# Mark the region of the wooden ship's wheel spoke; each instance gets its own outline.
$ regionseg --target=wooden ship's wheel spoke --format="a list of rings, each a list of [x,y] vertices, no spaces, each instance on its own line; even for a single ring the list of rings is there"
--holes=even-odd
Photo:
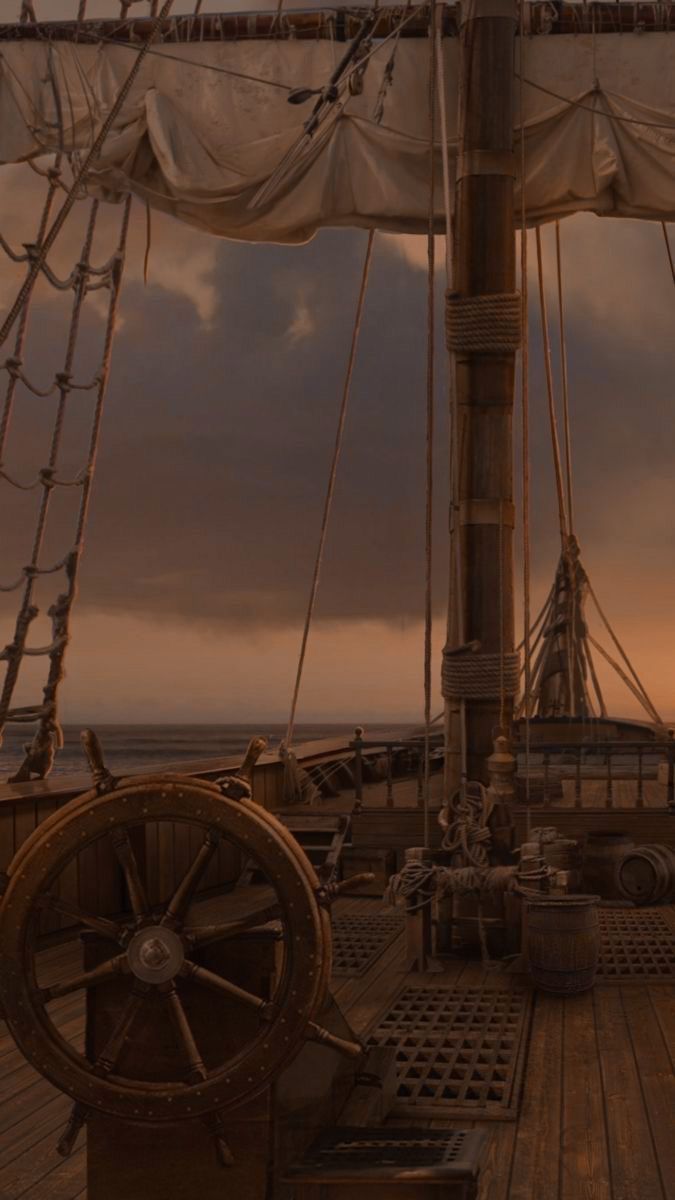
[[[82,925],[103,937],[123,945],[129,934],[128,927],[119,923],[87,912],[74,903],[52,894],[48,893],[41,896],[38,901],[38,905],[44,909],[58,915],[68,918],[78,925]]]
[[[274,904],[248,917],[233,921],[207,925],[187,926],[183,931],[185,939],[194,947],[210,941],[237,937],[244,933],[260,927],[269,922],[277,920],[280,914],[278,904]]]
[[[194,1035],[181,1000],[174,983],[163,986],[160,990],[165,1000],[172,1023],[185,1057],[188,1069],[188,1082],[195,1083],[207,1078],[207,1072],[196,1043]]]
[[[80,990],[96,986],[108,981],[115,975],[128,974],[130,970],[126,954],[121,954],[93,969],[82,973],[70,980],[58,983],[39,989],[39,996],[43,1003],[68,995]]]
[[[112,846],[123,871],[133,912],[137,919],[142,919],[147,915],[149,908],[145,887],[141,879],[139,868],[134,849],[126,829],[118,829],[111,837]]]
[[[161,924],[176,928],[182,924],[188,911],[200,882],[218,847],[220,840],[219,834],[213,830],[208,830],[203,845],[185,874],[169,903],[165,913],[161,920]]]
[[[93,1067],[95,1074],[107,1075],[113,1072],[130,1036],[132,1027],[143,1006],[150,988],[137,982],[128,997],[122,1012],[105,1045],[98,1055]]]
[[[193,980],[197,983],[221,993],[266,1017],[271,1016],[275,1011],[274,1006],[248,991],[230,982],[221,976],[190,961],[185,961],[180,973],[185,977]]]

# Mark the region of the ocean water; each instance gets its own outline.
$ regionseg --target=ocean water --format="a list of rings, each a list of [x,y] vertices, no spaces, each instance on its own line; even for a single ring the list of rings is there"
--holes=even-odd
[[[151,770],[165,765],[204,759],[225,757],[243,752],[252,737],[260,734],[266,736],[272,749],[276,748],[287,732],[284,724],[259,723],[247,725],[96,725],[95,729],[103,747],[106,764],[113,773],[121,774],[133,770]],[[57,757],[51,776],[78,773],[87,767],[80,741],[81,725],[65,725],[64,730],[65,745]],[[23,745],[30,737],[29,729],[5,729],[0,755],[0,781],[16,770],[23,758]],[[346,724],[315,723],[295,725],[294,744],[331,737],[353,737],[355,726]],[[403,733],[409,730],[410,725],[368,726],[366,736],[378,736],[391,731]]]

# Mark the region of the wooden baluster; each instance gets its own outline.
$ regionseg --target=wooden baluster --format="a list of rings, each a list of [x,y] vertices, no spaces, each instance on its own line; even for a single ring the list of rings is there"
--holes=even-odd
[[[644,806],[643,769],[643,749],[641,745],[638,749],[638,767],[637,790],[637,808],[643,808]]]
[[[356,807],[357,810],[361,809],[363,798],[363,760],[362,756],[363,734],[363,727],[356,727],[355,732],[355,737],[351,744],[355,752],[354,767],[354,780]]]
[[[386,803],[387,807],[393,807],[393,775],[392,771],[393,767],[393,755],[391,745],[388,745],[386,756],[387,765],[386,784]]]
[[[606,808],[613,808],[613,784],[611,758],[611,750],[609,747],[606,752],[607,778]]]
[[[423,808],[424,804],[424,753],[419,753],[417,763],[417,800],[419,808]]]
[[[675,772],[674,749],[672,745],[669,745],[667,750],[668,762],[667,805],[672,809],[675,805]]]
[[[575,792],[575,808],[582,808],[582,775],[581,771],[582,763],[582,754],[583,752],[581,747],[577,747],[576,752]]]
[[[544,760],[543,765],[544,769],[543,782],[543,801],[544,807],[550,807],[549,782],[550,752],[547,749],[544,753]]]

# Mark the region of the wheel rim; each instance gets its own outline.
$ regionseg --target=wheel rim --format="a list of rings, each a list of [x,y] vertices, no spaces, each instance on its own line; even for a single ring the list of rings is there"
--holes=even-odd
[[[316,901],[318,882],[311,866],[284,826],[249,800],[235,801],[223,796],[215,785],[164,777],[150,777],[100,796],[93,792],[63,808],[60,818],[22,855],[4,896],[0,926],[0,994],[12,1033],[29,1061],[45,1076],[84,1105],[129,1119],[159,1121],[194,1117],[239,1105],[257,1094],[290,1062],[302,1045],[308,1023],[314,1019],[324,999],[330,967],[328,920]],[[204,829],[203,858],[209,839],[225,839],[260,864],[275,891],[285,932],[284,967],[271,1004],[246,992],[246,1000],[230,992],[233,1001],[255,1009],[260,1018],[259,1032],[233,1057],[200,1078],[188,1031],[181,1035],[182,1077],[174,1081],[151,1083],[116,1074],[118,1044],[126,1039],[123,1029],[109,1039],[111,1049],[92,1065],[60,1036],[47,1010],[48,1001],[75,991],[72,980],[55,988],[39,989],[35,970],[35,942],[38,915],[55,879],[78,851],[104,837],[111,837],[127,859],[126,879],[135,912],[132,928],[122,922],[125,942],[113,958],[115,972],[129,979],[128,1018],[132,1026],[148,997],[143,989],[164,989],[176,1029],[181,1029],[181,986],[185,977],[204,988],[217,986],[191,969],[193,947],[185,943],[186,913],[166,919],[180,885],[157,920],[141,896],[134,897],[133,869],[128,866],[128,834],[133,828],[160,820],[188,822]],[[99,986],[101,979],[90,978],[86,986]]]

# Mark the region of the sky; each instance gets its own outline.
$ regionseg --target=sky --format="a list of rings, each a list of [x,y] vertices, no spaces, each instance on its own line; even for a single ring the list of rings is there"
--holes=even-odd
[[[145,210],[134,206],[121,311],[62,700],[64,721],[235,722],[285,720],[289,707],[366,241],[363,231],[327,230],[302,247],[254,246],[219,241],[157,214],[152,218],[147,285],[142,275],[147,236]],[[675,375],[675,293],[659,225],[577,216],[562,223],[577,529],[587,572],[651,696],[666,717],[675,715],[675,506],[673,382]],[[321,582],[298,714],[300,720],[375,722],[420,719],[423,702],[425,328],[426,244],[422,238],[378,234]],[[532,277],[531,340],[533,610],[544,600],[557,561],[556,520],[540,337]],[[447,366],[438,327],[434,528],[434,702],[437,709],[447,570]],[[25,480],[43,464],[53,400],[33,400],[22,389],[4,467]],[[25,165],[0,169],[0,232],[15,246],[33,238],[42,184]],[[0,584],[16,576],[29,551],[36,493],[15,493],[0,480]],[[47,379],[62,357],[66,305],[43,288],[37,296],[25,368],[37,381]],[[88,400],[81,392],[74,398],[65,433],[63,475],[81,466]],[[79,378],[92,372],[102,332],[102,303],[95,293],[83,319]],[[46,561],[64,553],[74,494],[60,494],[45,549]],[[614,712],[638,716],[636,701],[602,671],[607,701]],[[34,659],[23,679],[17,702],[37,700],[44,660]],[[66,226],[55,266],[76,259],[81,216]],[[103,258],[112,244],[120,209],[104,205],[98,249]],[[43,615],[34,623],[33,643],[49,641],[44,611],[55,595],[54,577],[38,593]],[[11,304],[20,276],[2,263],[0,306]],[[554,318],[553,229],[544,229],[549,298]],[[0,643],[11,638],[14,601],[0,601]],[[0,0],[0,20],[16,6]],[[521,614],[519,543],[516,589]],[[440,319],[443,277],[436,280]]]

